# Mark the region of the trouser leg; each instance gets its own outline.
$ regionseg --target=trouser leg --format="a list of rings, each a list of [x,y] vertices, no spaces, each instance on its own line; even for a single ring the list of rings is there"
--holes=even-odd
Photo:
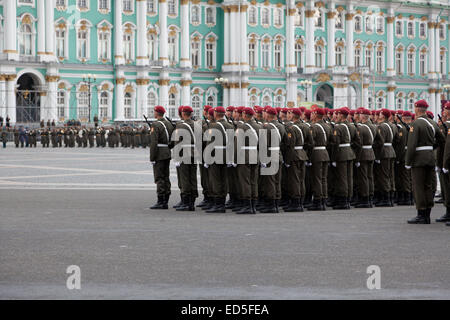
[[[369,179],[369,162],[367,161],[362,161],[360,162],[360,166],[358,169],[358,187],[359,195],[362,197],[368,197],[369,195],[369,184],[370,186]]]

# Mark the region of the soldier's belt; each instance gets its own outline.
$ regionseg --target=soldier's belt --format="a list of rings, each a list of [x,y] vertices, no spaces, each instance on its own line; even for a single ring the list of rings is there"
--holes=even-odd
[[[361,147],[364,149],[372,149],[372,145],[365,145]]]
[[[157,144],[157,147],[168,147],[168,144]]]
[[[214,149],[225,149],[228,147],[224,146],[214,146]]]
[[[384,146],[392,146],[392,143],[384,143]]]
[[[303,146],[295,146],[294,149],[297,150],[303,150]]]
[[[243,146],[242,148],[241,146],[241,150],[257,150],[257,146]]]
[[[431,150],[431,151],[433,150],[433,146],[420,146],[422,147],[418,147],[417,146],[416,151],[427,151]]]
[[[191,148],[192,146],[192,148],[196,146],[193,144],[185,144],[181,146],[184,148]]]
[[[346,143],[344,144],[339,144],[340,149],[341,148],[346,147],[350,147],[350,143]]]
[[[409,147],[405,146],[405,150],[409,149],[407,148]]]
[[[313,150],[326,150],[326,147],[324,146],[317,146],[319,147],[314,147]]]
[[[279,151],[280,149],[280,147],[269,147],[268,150],[271,151]]]

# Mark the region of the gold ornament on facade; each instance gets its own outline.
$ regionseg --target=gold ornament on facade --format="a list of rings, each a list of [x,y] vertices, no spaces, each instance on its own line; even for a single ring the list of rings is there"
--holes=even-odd
[[[172,86],[169,90],[169,94],[177,94],[178,92],[177,88],[174,86]]]
[[[47,75],[45,78],[46,80],[46,82],[55,82],[59,81],[60,77],[58,76]]]
[[[31,24],[32,22],[31,17],[29,15],[25,15],[22,20],[22,24]]]
[[[300,44],[303,45],[304,43],[303,38],[299,38],[297,39],[296,40],[296,44]]]
[[[102,91],[109,91],[109,85],[106,83],[104,83],[101,88]]]
[[[320,73],[316,80],[316,82],[322,83],[320,82],[327,82],[331,80],[331,78],[329,74],[325,73]]]
[[[344,11],[344,8],[341,6],[339,6],[336,10],[341,13],[342,12]]]
[[[160,86],[168,86],[170,82],[170,79],[159,79],[158,82]]]
[[[121,85],[119,84],[124,84],[125,82],[125,78],[116,78],[116,84]]]
[[[269,0],[265,0],[264,4],[265,6],[269,6],[270,5],[270,1]]]
[[[291,101],[288,101],[287,103],[287,107],[292,108],[296,107],[295,106],[295,102]]]
[[[386,19],[388,24],[392,24],[395,20],[395,17],[387,17],[387,19]]]
[[[388,92],[394,92],[396,89],[396,87],[394,86],[388,86],[387,89]]]
[[[415,21],[415,16],[411,15],[409,16],[409,20],[413,21],[414,19]]]
[[[323,39],[320,39],[316,41],[316,45],[319,46],[324,46],[325,44]]]
[[[64,22],[60,22],[57,26],[58,29],[66,29],[66,23]]]
[[[353,19],[355,15],[356,14],[351,13],[347,13],[345,16],[346,21],[350,21],[353,20]]]
[[[134,91],[134,90],[133,86],[129,84],[130,85],[127,85],[124,91],[126,93],[133,93]]]
[[[426,16],[422,16],[420,20],[423,21],[428,21],[428,17]]]
[[[306,10],[305,13],[306,18],[313,18],[315,14],[315,10]]]
[[[149,79],[136,79],[136,84],[141,86],[143,85],[147,85],[151,82],[150,81]]]
[[[284,5],[282,3],[278,3],[277,2],[276,7],[280,8]]]
[[[325,6],[325,5],[321,0],[320,2],[316,2],[315,5],[316,8],[324,8]]]
[[[88,86],[86,85],[81,85],[79,89],[79,92],[88,92],[89,90],[88,91]]]
[[[331,11],[333,12],[328,12],[327,14],[327,18],[330,19],[334,19],[336,15],[336,12]]]
[[[202,1],[198,0],[191,0],[191,3],[194,4],[198,4]]]
[[[64,82],[60,82],[58,85],[58,89],[60,89],[65,90],[66,88],[66,87]]]
[[[349,79],[354,82],[359,81],[360,79],[360,74],[356,72],[355,72],[353,73],[349,76]]]
[[[187,87],[191,85],[192,84],[192,80],[180,80],[180,85],[184,87]]]
[[[364,13],[359,9],[357,11],[356,9],[356,13],[360,15]]]
[[[295,16],[297,12],[297,9],[293,8],[295,9],[288,9],[288,11],[287,11],[289,16]]]

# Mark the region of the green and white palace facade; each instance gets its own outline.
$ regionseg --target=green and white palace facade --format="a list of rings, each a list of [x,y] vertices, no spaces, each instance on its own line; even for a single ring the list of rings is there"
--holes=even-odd
[[[165,105],[171,117],[176,118],[178,105],[191,105],[198,115],[204,105],[242,106],[267,105],[287,108],[317,101],[331,107],[358,107],[400,109],[412,109],[414,101],[425,97],[434,112],[440,110],[441,100],[447,99],[450,75],[450,32],[448,0],[421,1],[307,0],[0,0],[0,114],[3,118],[10,117],[12,123],[34,122],[40,119],[62,121],[77,119],[85,122],[96,115],[105,122],[141,121],[143,113],[149,116],[154,105]]]

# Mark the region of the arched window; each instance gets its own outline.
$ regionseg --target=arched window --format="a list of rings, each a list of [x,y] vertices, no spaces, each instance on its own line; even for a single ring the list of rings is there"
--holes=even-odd
[[[271,45],[269,41],[265,42],[262,42],[261,48],[262,58],[262,67],[265,68],[270,68],[270,53]]]
[[[248,13],[248,23],[252,25],[258,24],[257,23],[257,8],[253,6],[250,6]]]
[[[147,116],[153,118],[154,116],[154,107],[157,105],[156,96],[154,92],[149,92],[147,96]]]
[[[427,51],[425,50],[421,50],[419,57],[419,71],[421,76],[422,76],[426,75],[427,71]]]
[[[367,33],[372,33],[373,31],[373,17],[371,15],[367,15],[369,16],[366,16],[365,20],[366,30]]]
[[[376,71],[379,73],[383,73],[384,71],[384,52],[385,50],[383,46],[378,46],[376,56]]]
[[[296,12],[294,16],[294,23],[296,27],[302,27],[303,25],[303,17],[302,10],[301,8],[297,8]]]
[[[251,95],[253,96],[250,96],[249,102],[249,106],[253,108],[253,107],[257,105],[258,101],[258,99],[256,95]]]
[[[426,38],[427,31],[427,27],[426,23],[422,22],[421,22],[419,26],[419,36],[422,38]]]
[[[361,53],[361,49],[359,48],[355,48],[354,61],[355,59],[355,67],[360,67],[361,65],[361,57],[362,59]]]
[[[414,22],[410,21],[409,21],[407,25],[407,33],[408,37],[413,38],[414,36]]]
[[[415,51],[411,50],[409,50],[407,56],[407,72],[410,76],[411,75],[415,74],[416,71],[415,66],[415,55],[416,55]]]
[[[319,45],[315,45],[315,57],[316,67],[319,68],[323,68],[323,47]]]
[[[415,100],[414,98],[409,98],[408,101],[408,107],[407,105],[408,111],[413,112],[414,112]]]
[[[33,35],[32,31],[32,27],[28,24],[23,24],[21,25],[20,34],[20,40],[19,44],[20,50],[20,54],[25,55],[32,55],[32,49],[33,51],[32,43]]]
[[[275,68],[278,69],[282,68],[282,58],[283,54],[282,49],[282,43],[275,43],[274,48],[274,56]]]
[[[128,92],[126,92],[124,98],[124,115],[125,119],[131,119],[132,115],[132,94]]]
[[[379,35],[380,34],[384,33],[384,27],[385,23],[384,21],[384,17],[380,16],[379,15],[376,19],[376,31]]]
[[[132,9],[132,1],[130,0],[123,0],[123,10],[124,12],[128,12],[132,11],[133,7]]]
[[[377,98],[376,101],[376,107],[377,109],[381,109],[385,107],[384,98],[385,97],[381,96]]]
[[[270,96],[266,95],[265,97],[264,95],[263,101],[263,105],[266,106],[271,106],[272,102],[272,100]]]
[[[338,11],[336,15],[335,22],[335,28],[338,29],[343,29],[343,25],[344,17],[343,17],[344,15],[342,11]]]
[[[367,67],[371,70],[373,70],[373,48],[368,46],[365,50],[365,63],[366,67]]]
[[[403,110],[404,106],[404,99],[399,97],[398,99],[397,97],[397,101],[396,108],[398,110]]]
[[[315,26],[318,28],[322,28],[323,26],[323,12],[320,10],[316,10],[315,19]]]
[[[251,68],[255,68],[257,67],[256,50],[256,41],[249,41],[249,45],[248,43],[249,49],[248,48],[249,56],[249,65]]]
[[[338,66],[342,66],[344,64],[343,55],[343,47],[338,45],[335,50],[336,60],[336,65]]]
[[[58,28],[55,30],[56,36],[56,53],[57,57],[61,57],[62,58],[66,57],[66,29],[64,28]]]
[[[168,41],[168,58],[170,62],[172,65],[176,63],[177,47],[177,37],[175,36],[169,36]]]
[[[277,108],[282,108],[283,106],[283,96],[279,95],[278,94],[275,98],[275,100],[274,107]]]
[[[154,61],[158,60],[158,51],[157,47],[158,43],[157,36],[153,34],[149,33],[147,34],[148,50],[148,56],[150,61]]]
[[[295,65],[299,68],[303,67],[303,47],[300,43],[296,43],[295,46]]]
[[[263,8],[262,11],[262,25],[265,25],[266,26],[270,24],[270,16],[269,9],[267,8]]]
[[[216,106],[215,97],[211,95],[212,96],[208,96],[207,98],[207,102],[206,100],[207,105],[213,106],[214,107]]]
[[[212,41],[208,41],[206,44],[206,66],[208,69],[212,69],[216,67],[216,57],[215,59],[216,53],[216,44],[215,39],[212,43]]]
[[[80,119],[84,119],[88,117],[89,115],[89,93],[86,91],[81,91],[80,93],[79,91],[78,104],[78,118]]]
[[[168,15],[175,16],[177,13],[177,5],[176,0],[168,0]]]
[[[195,68],[199,68],[201,65],[201,58],[200,45],[200,41],[193,40],[191,43],[191,55],[192,67]]]
[[[109,95],[106,91],[102,91],[100,95],[100,105],[99,107],[100,119],[103,119],[108,118],[109,99]]]
[[[280,9],[276,9],[274,13],[274,25],[277,27],[281,27],[283,23],[283,11]]]
[[[128,32],[123,34],[123,44],[124,54],[124,58],[126,61],[130,61],[134,60],[134,37],[132,32]]]
[[[353,21],[355,21],[354,26],[355,32],[359,32],[358,33],[362,32],[362,18],[359,16],[355,16],[355,20]]]
[[[155,1],[157,0],[147,0],[147,13],[151,14],[155,14],[156,13],[156,9],[157,5],[155,5]]]
[[[395,27],[396,31],[396,35],[399,37],[401,37],[403,34],[402,21],[396,21]]]
[[[176,112],[177,103],[176,102],[176,97],[175,93],[171,93],[170,92],[168,101],[169,107],[169,113],[171,118],[173,118],[177,115]]]
[[[98,37],[99,39],[99,60],[109,60],[110,58],[110,32],[105,30],[106,31],[99,31]]]

